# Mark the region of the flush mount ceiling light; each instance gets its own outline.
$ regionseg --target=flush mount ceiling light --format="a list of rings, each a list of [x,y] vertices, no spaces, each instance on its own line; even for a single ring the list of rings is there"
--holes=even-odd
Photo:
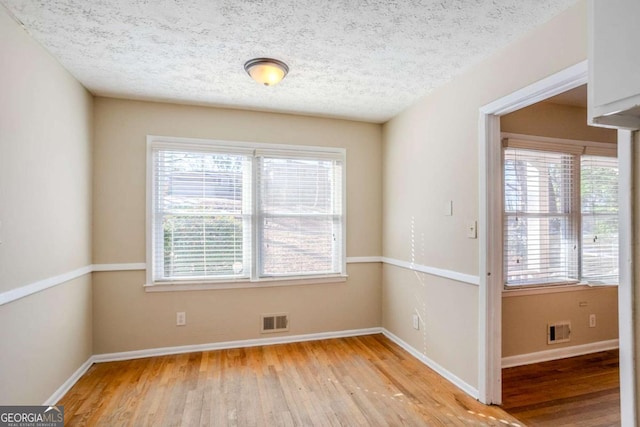
[[[246,62],[244,66],[245,71],[256,81],[266,86],[271,86],[280,82],[287,74],[289,70],[288,66],[283,62],[275,59],[267,58],[255,58]]]

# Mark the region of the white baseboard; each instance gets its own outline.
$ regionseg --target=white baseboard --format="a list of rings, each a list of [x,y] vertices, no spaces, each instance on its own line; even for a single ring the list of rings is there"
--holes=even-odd
[[[479,399],[479,393],[478,389],[472,386],[454,374],[423,354],[407,343],[383,327],[382,332],[385,336],[408,352],[414,357],[469,395],[475,399]]]
[[[243,340],[215,343],[160,348],[94,355],[90,357],[45,401],[42,405],[55,405],[66,394],[94,363],[136,359],[148,357],[204,351],[260,346],[338,338],[369,335],[382,333],[382,327],[371,328],[289,336],[258,339]]]
[[[440,375],[477,400],[479,395],[478,390],[415,349],[407,343],[386,329],[379,327],[372,328],[338,331],[310,334],[232,341],[192,345],[158,348],[112,353],[99,354],[91,356],[68,380],[45,401],[44,405],[54,405],[65,395],[90,367],[94,363],[128,360],[149,357],[205,351],[261,346],[310,341],[377,334],[381,333],[401,347],[417,359],[432,369]]]
[[[59,388],[42,404],[48,406],[57,404],[60,400],[75,384],[87,371],[94,363],[93,356],[90,356]]]
[[[504,357],[502,359],[502,368],[506,368],[554,360],[572,357],[619,348],[619,342],[617,338],[613,340],[601,341],[592,343],[542,351],[538,352],[519,355]]]
[[[205,351],[261,346],[328,339],[368,335],[382,333],[382,328],[374,328],[338,331],[310,334],[243,340],[192,345],[158,348],[93,355],[93,361],[97,363],[124,360],[128,360],[149,357]]]

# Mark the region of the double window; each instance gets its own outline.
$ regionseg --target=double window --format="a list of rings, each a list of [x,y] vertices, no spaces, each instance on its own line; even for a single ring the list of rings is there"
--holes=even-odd
[[[247,281],[338,276],[345,274],[344,233],[344,173],[345,153],[343,149],[337,149],[193,140],[170,140],[149,136],[148,145],[150,239],[148,251],[150,257],[149,284],[158,284]]]
[[[601,284],[618,284],[618,170],[615,148],[610,148],[605,144],[590,143],[584,145],[558,141],[535,141],[506,138],[504,142],[503,180],[504,192],[503,234],[504,238],[504,278],[507,287],[578,283]]]

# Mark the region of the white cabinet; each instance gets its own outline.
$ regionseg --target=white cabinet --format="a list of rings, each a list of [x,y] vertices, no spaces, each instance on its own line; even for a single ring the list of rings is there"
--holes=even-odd
[[[640,0],[590,0],[588,7],[589,31],[588,63],[589,69],[588,101],[589,123],[599,126],[633,129],[640,129]]]

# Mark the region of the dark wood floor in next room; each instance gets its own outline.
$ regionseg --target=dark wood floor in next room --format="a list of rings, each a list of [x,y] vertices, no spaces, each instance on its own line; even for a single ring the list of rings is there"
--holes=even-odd
[[[92,366],[59,403],[65,406],[65,426],[411,426],[520,426],[520,422],[499,408],[483,405],[457,388],[382,335],[357,337],[238,349],[211,351],[96,364]]]
[[[503,409],[519,419],[528,426],[551,426],[555,427],[568,426],[590,427],[603,426],[620,426],[619,354],[616,349],[582,356],[511,368],[503,369]]]

